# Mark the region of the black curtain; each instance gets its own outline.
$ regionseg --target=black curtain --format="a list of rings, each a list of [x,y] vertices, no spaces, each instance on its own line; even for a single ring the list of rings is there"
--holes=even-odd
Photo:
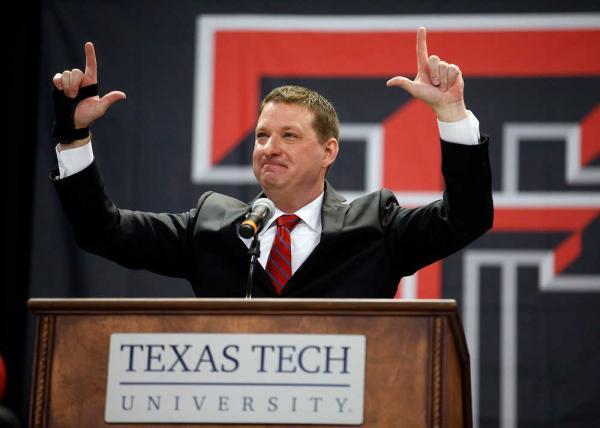
[[[5,20],[10,22],[11,43],[10,48],[10,77],[6,76],[4,88],[11,92],[8,104],[10,139],[4,143],[4,165],[8,165],[8,171],[4,170],[4,177],[9,181],[5,189],[2,229],[2,276],[0,292],[0,350],[7,367],[7,385],[3,405],[19,416],[22,426],[26,426],[28,402],[22,398],[29,396],[29,386],[26,380],[31,367],[27,367],[26,350],[26,332],[25,327],[27,319],[26,301],[29,293],[29,284],[33,182],[33,171],[36,143],[38,73],[39,65],[39,41],[40,1],[14,3],[11,15],[5,15]]]

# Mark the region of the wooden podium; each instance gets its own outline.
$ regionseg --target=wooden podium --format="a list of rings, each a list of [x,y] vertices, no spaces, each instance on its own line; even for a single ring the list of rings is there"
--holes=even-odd
[[[111,333],[230,333],[349,334],[366,336],[366,354],[363,427],[472,427],[469,357],[461,323],[454,300],[401,300],[235,299],[31,299],[28,307],[37,316],[38,324],[30,416],[30,427],[69,427],[140,426],[140,424],[109,424],[104,421],[109,344]],[[161,424],[152,426],[187,426],[180,424]],[[236,425],[252,427],[257,425]]]

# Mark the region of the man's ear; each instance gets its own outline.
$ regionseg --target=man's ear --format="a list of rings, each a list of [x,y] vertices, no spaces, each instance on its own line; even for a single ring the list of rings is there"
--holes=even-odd
[[[322,164],[323,167],[328,168],[336,159],[339,152],[339,145],[338,140],[332,137],[323,143],[324,149],[324,156]]]

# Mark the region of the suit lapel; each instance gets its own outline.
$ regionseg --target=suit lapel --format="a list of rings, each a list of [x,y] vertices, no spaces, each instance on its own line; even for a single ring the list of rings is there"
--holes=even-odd
[[[239,259],[239,263],[243,266],[249,267],[249,262],[248,249],[244,243],[239,237],[237,230],[242,219],[251,208],[252,202],[250,204],[242,207],[228,208],[226,210],[221,223],[220,230],[223,239],[232,250],[232,255]],[[261,287],[267,296],[275,297],[277,295],[274,287],[264,268],[258,263],[254,273],[254,288],[256,289],[257,285]],[[265,195],[261,194],[257,198]]]
[[[345,198],[338,194],[332,186],[326,181],[325,186],[325,192],[322,209],[322,229],[320,242],[306,260],[292,276],[281,294],[284,297],[298,287],[305,287],[309,286],[310,278],[315,272],[319,272],[323,267],[324,260],[328,260],[326,256],[335,246],[336,239],[342,232],[346,213],[350,206],[344,202]]]
[[[327,241],[332,238],[335,238],[342,230],[346,213],[349,208],[349,205],[345,203],[345,198],[338,194],[327,181],[324,200],[322,210],[322,227],[321,242]]]

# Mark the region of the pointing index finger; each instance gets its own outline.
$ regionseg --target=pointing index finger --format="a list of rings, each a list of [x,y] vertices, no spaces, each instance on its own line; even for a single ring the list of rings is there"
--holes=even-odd
[[[85,45],[86,64],[85,67],[85,77],[93,83],[97,83],[97,66],[96,57],[95,53],[94,46],[91,42],[87,42]]]
[[[416,44],[418,71],[419,74],[426,71],[428,56],[426,38],[426,29],[423,27],[419,27],[417,31],[417,39]]]

